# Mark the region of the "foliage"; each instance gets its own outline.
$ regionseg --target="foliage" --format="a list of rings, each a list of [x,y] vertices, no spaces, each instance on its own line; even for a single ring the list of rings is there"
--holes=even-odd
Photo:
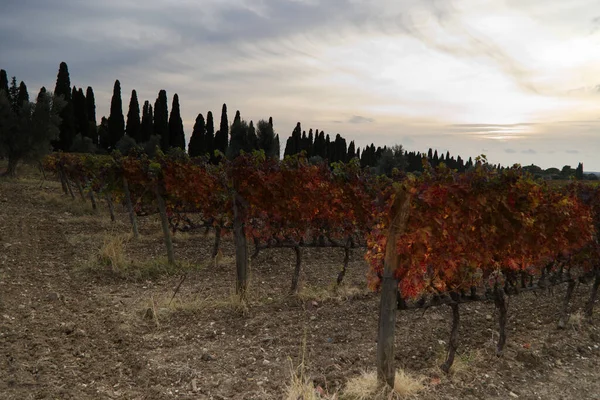
[[[593,239],[592,212],[572,194],[560,192],[533,180],[517,166],[501,172],[479,162],[474,169],[464,174],[458,174],[443,166],[433,169],[428,167],[422,177],[405,181],[404,185],[412,195],[411,210],[407,229],[395,245],[401,262],[395,273],[402,297],[413,298],[427,294],[462,293],[480,286],[493,286],[516,275],[539,276],[550,261],[577,252]],[[378,287],[382,269],[382,253],[385,246],[385,208],[369,241],[368,259],[372,265],[371,286]]]
[[[402,297],[408,300],[428,295],[470,292],[474,287],[490,290],[498,285],[516,285],[544,275],[551,262],[571,257],[583,274],[594,268],[599,255],[594,235],[600,224],[600,189],[580,183],[557,189],[535,180],[518,166],[502,170],[486,164],[483,157],[467,173],[459,173],[441,164],[434,169],[426,161],[421,176],[376,176],[361,168],[357,157],[347,163],[309,163],[306,158],[296,156],[280,161],[265,156],[264,152],[242,155],[214,166],[202,158],[190,159],[181,151],[171,151],[168,155],[158,154],[154,161],[144,155],[114,156],[110,162],[95,162],[93,157],[86,157],[81,161],[61,155],[51,157],[74,177],[98,188],[110,188],[120,193],[120,177],[125,176],[129,182],[133,200],[137,210],[152,210],[155,206],[151,188],[157,188],[165,198],[169,215],[174,217],[183,213],[193,213],[207,223],[220,229],[231,225],[233,194],[242,199],[242,213],[248,237],[267,246],[289,246],[336,244],[342,247],[345,241],[358,242],[367,240],[367,259],[371,265],[370,286],[377,290],[382,273],[384,250],[386,246],[387,216],[397,188],[402,185],[411,195],[411,210],[407,229],[394,244],[401,262],[395,273]]]
[[[35,103],[26,101],[20,106],[18,114],[13,111],[9,100],[4,91],[0,92],[0,152],[8,157],[9,163],[6,174],[14,177],[18,161],[36,161],[46,154],[51,150],[50,141],[57,139],[59,134],[60,119],[59,115],[65,104],[62,99],[53,96],[42,88]]]

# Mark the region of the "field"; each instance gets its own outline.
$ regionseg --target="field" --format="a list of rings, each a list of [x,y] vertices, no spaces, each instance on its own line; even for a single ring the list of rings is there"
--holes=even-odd
[[[366,265],[360,250],[353,250],[345,286],[334,292],[333,285],[343,258],[342,250],[305,250],[301,293],[297,296],[287,295],[294,263],[293,250],[265,250],[252,263],[248,307],[239,303],[233,295],[235,270],[231,238],[225,238],[218,260],[210,260],[211,234],[175,234],[174,241],[178,267],[167,266],[159,221],[153,216],[140,218],[141,240],[133,241],[125,211],[118,205],[117,221],[111,223],[104,203],[96,213],[89,204],[63,196],[56,181],[41,182],[33,171],[26,172],[24,179],[0,181],[0,392],[3,399],[309,399],[288,394],[298,380],[313,385],[322,398],[348,398],[345,383],[374,369],[379,297],[366,289]],[[510,299],[508,344],[503,358],[495,357],[496,315],[493,303],[475,303],[462,307],[458,358],[449,376],[437,367],[443,362],[450,329],[450,308],[444,307],[398,313],[395,357],[398,367],[424,385],[409,397],[423,399],[600,399],[600,329],[597,321],[587,325],[579,312],[589,291],[586,285],[576,288],[571,319],[566,330],[555,329],[564,287],[549,293],[528,293]],[[187,277],[173,297],[184,273]]]

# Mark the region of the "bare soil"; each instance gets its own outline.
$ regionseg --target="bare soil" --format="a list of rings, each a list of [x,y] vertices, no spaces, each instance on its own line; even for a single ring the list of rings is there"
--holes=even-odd
[[[217,266],[210,258],[212,235],[190,234],[174,236],[176,258],[185,266],[176,269],[168,268],[151,278],[132,272],[115,273],[98,261],[99,248],[111,237],[126,236],[130,230],[125,211],[118,205],[118,222],[110,223],[104,202],[95,214],[89,205],[62,195],[58,183],[23,179],[0,181],[0,399],[282,399],[291,375],[304,359],[307,374],[328,398],[343,397],[343,387],[346,381],[374,368],[379,297],[366,289],[366,265],[359,250],[354,250],[344,288],[335,296],[330,289],[343,262],[341,250],[304,250],[303,296],[288,296],[295,256],[292,250],[267,250],[252,262],[249,308],[243,309],[232,299],[235,271],[231,239],[224,238],[223,254]],[[414,397],[424,399],[600,399],[600,334],[598,322],[586,323],[579,312],[587,298],[590,286],[582,285],[576,288],[573,304],[574,315],[566,330],[555,329],[565,287],[550,293],[529,293],[509,299],[508,344],[503,358],[496,357],[497,315],[492,303],[479,303],[461,307],[460,345],[454,371],[448,376],[437,368],[443,361],[450,330],[450,311],[448,307],[398,313],[396,351],[397,366],[424,379],[426,389]],[[142,239],[126,241],[125,255],[136,267],[164,265],[165,252],[157,219],[151,216],[140,219]],[[185,269],[188,275],[173,301],[169,303]]]

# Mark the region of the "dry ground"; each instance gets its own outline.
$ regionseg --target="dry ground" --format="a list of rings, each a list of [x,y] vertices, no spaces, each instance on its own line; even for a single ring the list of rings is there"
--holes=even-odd
[[[125,213],[119,206],[118,222],[110,223],[104,203],[96,214],[88,204],[62,196],[58,183],[47,181],[41,185],[31,174],[29,179],[0,180],[0,398],[13,399],[281,399],[303,359],[305,376],[325,398],[344,398],[343,388],[348,380],[374,368],[378,297],[365,289],[366,266],[359,251],[354,251],[345,287],[338,295],[329,290],[344,257],[340,250],[305,251],[302,296],[287,296],[294,260],[292,251],[267,250],[253,260],[249,308],[241,307],[231,294],[234,286],[234,265],[232,244],[227,238],[219,265],[210,260],[211,236],[187,234],[174,237],[179,268],[166,267],[160,229],[155,217],[140,218],[142,239],[132,241]],[[510,300],[508,349],[502,359],[493,355],[497,336],[494,305],[485,303],[463,306],[459,354],[453,374],[445,375],[439,371],[449,333],[449,310],[445,307],[426,311],[398,313],[396,363],[408,373],[422,377],[425,386],[414,399],[600,399],[600,335],[598,322],[588,326],[578,314],[590,289],[583,285],[577,288],[573,306],[575,314],[566,330],[555,329],[563,287],[552,294],[526,294]],[[174,300],[169,302],[184,270],[189,274]]]

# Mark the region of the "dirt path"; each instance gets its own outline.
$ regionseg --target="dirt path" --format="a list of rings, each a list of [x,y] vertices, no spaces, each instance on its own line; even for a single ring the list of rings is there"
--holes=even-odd
[[[0,181],[0,398],[9,399],[280,399],[301,356],[303,340],[307,375],[332,398],[348,380],[374,367],[377,318],[377,297],[365,291],[365,265],[359,253],[353,255],[349,275],[347,296],[325,299],[317,292],[316,302],[307,295],[295,299],[285,295],[291,276],[293,257],[290,251],[265,251],[253,263],[250,309],[243,313],[230,298],[234,278],[231,243],[225,241],[222,265],[216,266],[208,262],[211,240],[186,234],[175,239],[176,257],[199,268],[191,272],[173,304],[168,302],[180,278],[177,274],[150,280],[119,279],[83,268],[93,262],[104,240],[129,232],[124,213],[116,224],[59,195],[59,186],[47,182],[41,190],[32,182]],[[398,319],[397,362],[402,369],[423,377],[428,387],[416,398],[431,399],[600,399],[600,333],[597,325],[587,326],[576,313],[567,330],[555,330],[562,289],[551,295],[526,295],[510,300],[508,346],[504,358],[496,359],[493,350],[497,336],[493,304],[463,306],[459,354],[454,375],[442,375],[436,367],[443,360],[445,343],[449,334],[449,309],[442,308],[421,312],[401,312]],[[334,251],[307,251],[304,284],[310,291],[322,292],[334,281],[343,256]],[[159,263],[163,252],[158,226],[150,218],[141,221],[143,239],[126,245],[126,254],[133,260],[151,265]],[[578,287],[573,306],[576,311],[586,301],[588,287]]]

